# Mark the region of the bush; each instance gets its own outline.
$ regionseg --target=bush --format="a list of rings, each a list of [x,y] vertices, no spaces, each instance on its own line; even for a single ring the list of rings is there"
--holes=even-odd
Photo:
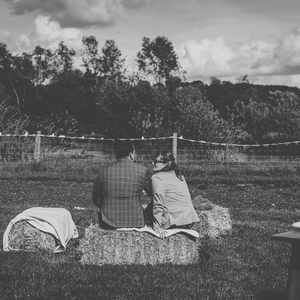
[[[211,103],[207,99],[205,95],[200,88],[194,87],[185,87],[177,90],[176,95],[176,102],[179,116],[178,117],[177,128],[179,128],[180,133],[186,137],[211,141],[225,141],[227,142],[239,140],[243,135],[242,131],[232,126],[226,121],[222,119]]]
[[[27,127],[29,123],[29,117],[26,115],[20,113],[17,109],[17,108],[12,105],[9,104],[5,101],[1,102],[0,103],[0,132],[3,133],[8,133],[13,134],[11,133],[19,134],[23,132]]]

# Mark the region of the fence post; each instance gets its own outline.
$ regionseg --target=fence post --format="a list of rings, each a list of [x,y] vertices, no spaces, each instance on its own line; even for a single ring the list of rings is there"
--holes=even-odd
[[[172,142],[172,152],[175,158],[175,161],[177,161],[177,143],[178,135],[177,133],[173,133]]]
[[[34,160],[38,162],[40,161],[41,157],[41,131],[38,131],[35,137],[35,141],[34,154]]]

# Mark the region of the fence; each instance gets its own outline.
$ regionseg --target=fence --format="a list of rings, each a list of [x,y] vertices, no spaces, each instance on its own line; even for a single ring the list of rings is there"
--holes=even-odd
[[[47,176],[71,178],[75,177],[92,178],[97,172],[100,165],[114,160],[113,147],[114,139],[110,139],[91,137],[79,137],[44,135],[39,132],[37,134],[15,135],[0,135],[0,173],[2,177],[29,176]],[[300,167],[300,141],[273,144],[253,145],[246,145],[208,142],[206,141],[186,139],[174,133],[173,136],[154,138],[145,138],[119,139],[132,141],[135,145],[138,161],[149,165],[157,151],[172,151],[176,157],[180,167],[191,177],[194,172],[204,172],[208,170],[215,173],[221,170],[242,170],[262,168],[291,167],[296,168]]]

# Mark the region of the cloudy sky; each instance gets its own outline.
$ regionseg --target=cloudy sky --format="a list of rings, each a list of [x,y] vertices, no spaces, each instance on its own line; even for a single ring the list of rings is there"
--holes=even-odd
[[[0,0],[0,41],[7,43],[12,51],[30,50],[37,44],[47,47],[55,47],[59,41],[63,40],[69,45],[77,49],[80,45],[81,37],[85,35],[94,34],[97,38],[101,47],[106,39],[114,39],[126,57],[129,65],[133,65],[134,59],[141,46],[142,36],[153,38],[159,35],[167,36],[175,45],[181,63],[187,72],[189,80],[200,79],[204,80],[214,76],[234,81],[242,75],[248,74],[252,83],[283,84],[300,86],[300,0],[134,0]]]

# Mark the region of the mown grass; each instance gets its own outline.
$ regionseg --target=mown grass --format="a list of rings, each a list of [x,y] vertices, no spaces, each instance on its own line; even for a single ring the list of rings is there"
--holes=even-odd
[[[224,165],[213,169],[199,169],[189,173],[190,186],[193,196],[199,193],[216,203],[230,208],[233,221],[233,235],[213,241],[209,240],[202,241],[199,261],[196,265],[184,266],[163,265],[159,266],[105,266],[101,267],[80,265],[76,241],[72,242],[66,253],[55,255],[44,253],[8,253],[0,252],[0,299],[215,299],[252,299],[258,290],[267,288],[284,289],[286,285],[288,260],[290,252],[289,245],[271,241],[271,235],[288,229],[291,223],[300,219],[300,203],[299,168],[290,166],[286,167],[248,167],[235,169]],[[25,177],[13,172],[0,178],[1,191],[0,196],[0,230],[1,236],[10,219],[22,210],[34,206],[64,207],[69,209],[82,235],[84,227],[96,220],[96,213],[91,203],[92,177],[64,176],[58,172],[55,176],[47,169],[30,170]],[[74,209],[75,206],[87,207],[89,210],[79,211]]]

